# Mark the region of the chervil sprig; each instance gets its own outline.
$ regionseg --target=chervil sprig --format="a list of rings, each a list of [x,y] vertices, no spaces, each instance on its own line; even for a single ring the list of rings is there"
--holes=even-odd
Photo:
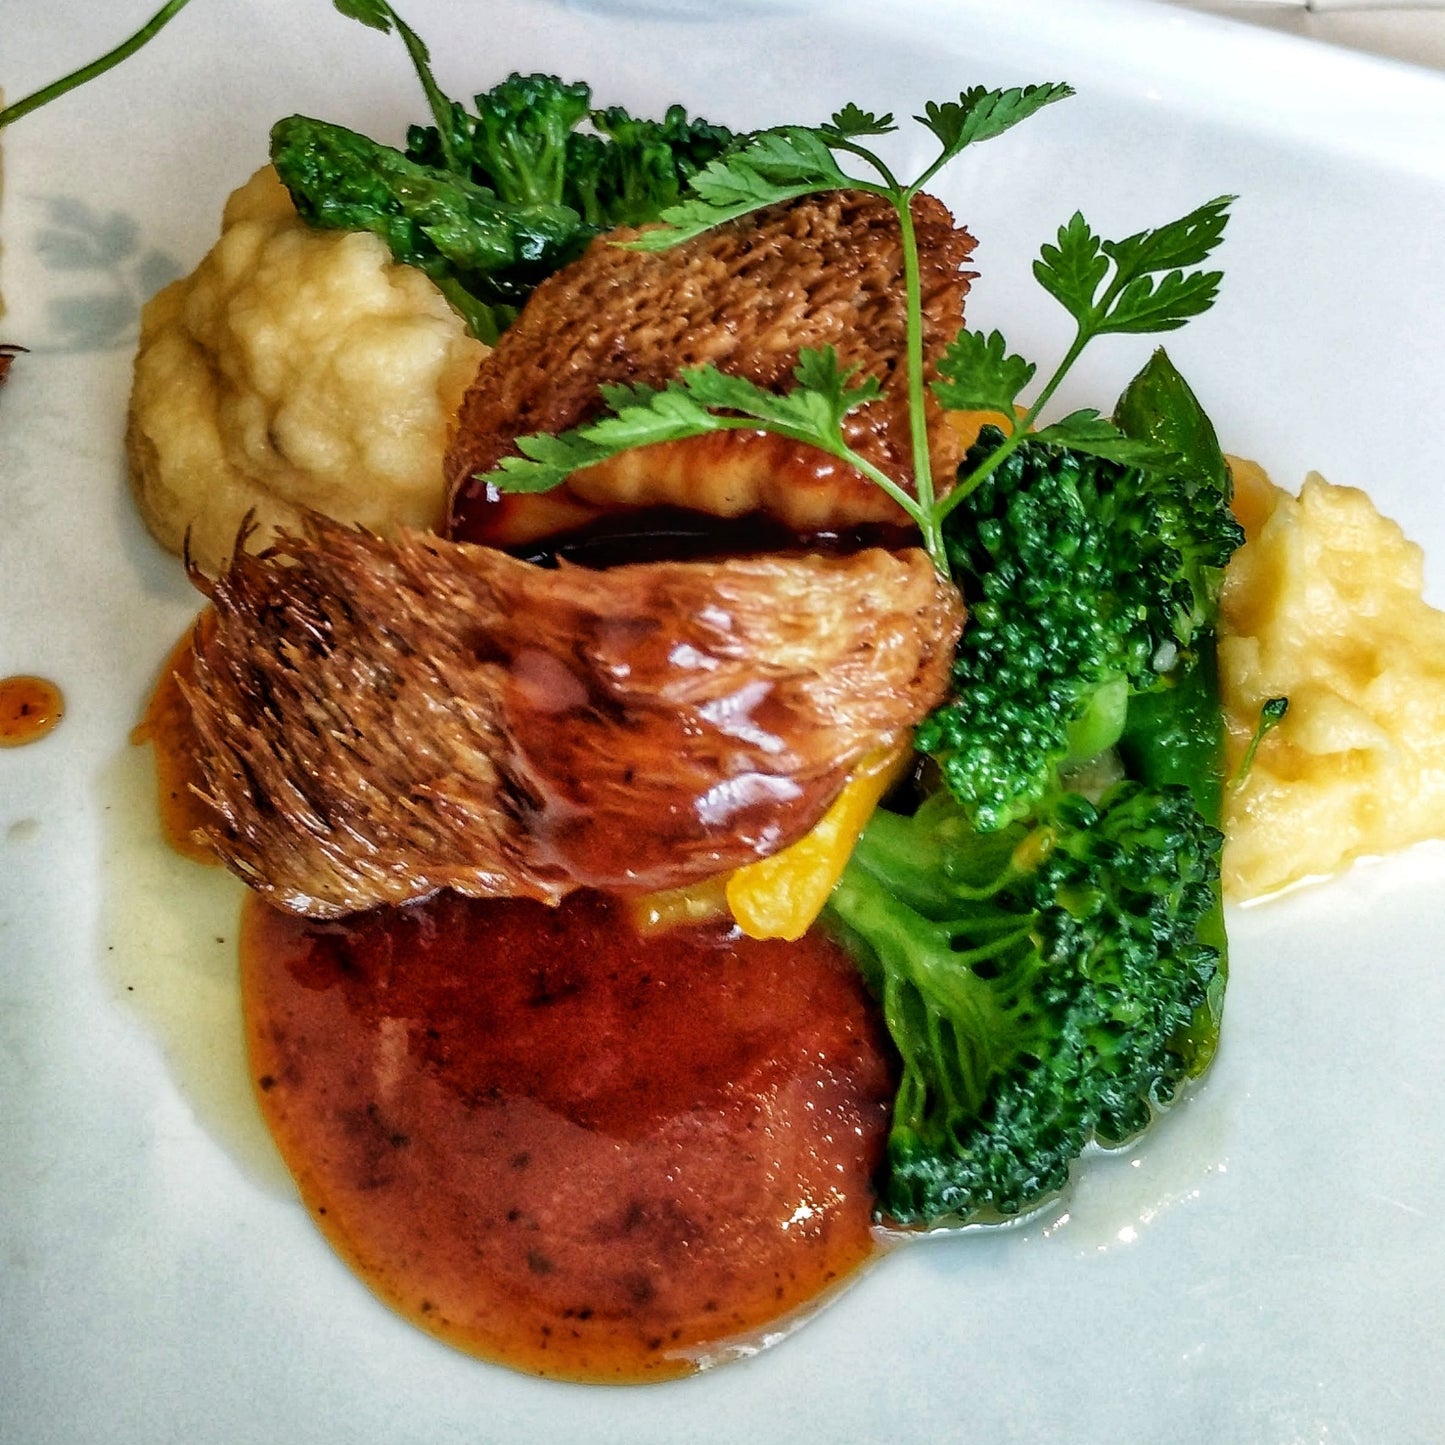
[[[1093,409],[1080,409],[1038,429],[1038,418],[1086,346],[1102,334],[1171,331],[1213,304],[1221,273],[1198,269],[1221,241],[1231,197],[1219,197],[1176,221],[1114,241],[1103,240],[1078,213],[1042,249],[1033,274],[1075,320],[1075,337],[1059,364],[1028,405],[1019,400],[1038,374],[1036,364],[1010,351],[1002,333],[961,331],[939,360],[933,394],[945,409],[999,413],[1007,423],[998,446],[941,497],[932,477],[925,403],[920,267],[911,203],[922,187],[969,145],[996,137],[1072,90],[1061,83],[1002,89],[969,88],[952,101],[928,103],[917,120],[939,141],[939,152],[915,179],[903,184],[864,140],[894,132],[894,119],[849,104],[819,127],[788,126],[761,133],[739,149],[719,155],[691,179],[689,197],[661,212],[662,224],[623,244],[649,252],[661,252],[764,207],[839,188],[859,190],[888,199],[898,216],[904,273],[905,366],[914,486],[911,494],[847,447],[841,424],[848,411],[878,395],[841,370],[833,353],[805,353],[795,375],[797,386],[784,400],[707,368],[685,372],[666,388],[605,388],[603,398],[620,415],[606,416],[559,438],[523,438],[521,453],[488,478],[503,490],[542,490],[562,482],[572,469],[603,460],[631,446],[756,425],[822,448],[876,481],[915,523],[940,573],[949,571],[941,531],[944,518],[1017,448],[1025,436],[1129,466],[1161,466],[1170,459],[1155,441],[1127,434]],[[843,160],[861,160],[873,174],[860,176],[844,169]],[[820,387],[816,403],[801,394]]]
[[[461,153],[464,124],[460,107],[441,90],[431,69],[429,49],[421,38],[400,16],[386,0],[332,0],[334,8],[344,16],[386,34],[395,32],[401,39],[415,70],[435,121],[440,142],[448,169],[458,172],[465,171]]]
[[[1085,347],[1096,337],[1111,334],[1173,331],[1214,304],[1222,272],[1183,269],[1202,265],[1222,239],[1232,195],[1211,200],[1177,221],[1115,241],[1101,240],[1078,212],[1058,231],[1055,243],[1046,243],[1032,269],[1037,280],[1070,313],[1076,324],[1075,337],[1053,374],[1012,427],[1005,443],[968,475],[939,504],[945,516],[1002,463],[1027,434]],[[1036,373],[1033,364],[1008,353],[1003,337],[963,331],[938,363],[941,380],[933,388],[941,404],[954,409],[998,411],[1010,418],[1019,408],[1018,398]],[[1125,464],[1156,465],[1167,461],[1152,444],[1128,437],[1094,410],[1079,410],[1034,433],[1037,439]]]

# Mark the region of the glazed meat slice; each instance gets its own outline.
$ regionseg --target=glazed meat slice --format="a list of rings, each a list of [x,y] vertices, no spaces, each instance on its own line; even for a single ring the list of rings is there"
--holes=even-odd
[[[538,568],[491,549],[410,533],[390,543],[318,518],[305,538],[284,538],[266,555],[239,557],[213,587],[214,627],[196,630],[194,683],[185,689],[199,739],[211,845],[231,868],[278,906],[321,917],[421,898],[443,887],[473,896],[527,896],[553,902],[578,885],[636,892],[682,884],[776,851],[815,824],[861,757],[917,722],[942,696],[963,606],[921,551],[869,549],[849,556],[777,555],[712,562],[635,564],[604,571]]]
[[[612,243],[638,233],[624,230],[596,240],[580,260],[544,282],[482,366],[463,406],[447,463],[453,536],[508,546],[528,541],[557,524],[560,497],[495,499],[477,479],[514,451],[516,437],[535,432],[558,433],[591,419],[600,409],[599,386],[612,381],[664,383],[684,367],[708,363],[772,389],[787,390],[801,349],[833,346],[842,360],[883,381],[886,394],[848,418],[848,440],[857,451],[905,487],[912,486],[911,441],[902,369],[905,348],[903,263],[896,214],[885,200],[860,192],[840,192],[773,207],[660,254],[634,252]],[[603,506],[676,505],[732,517],[760,509],[802,533],[904,521],[894,502],[858,473],[813,449],[760,433],[740,431],[640,449],[575,475],[565,488],[572,526]],[[926,373],[961,327],[973,240],[935,198],[920,195],[913,206],[920,251]],[[951,478],[961,455],[958,440],[930,394],[927,419],[935,477]]]

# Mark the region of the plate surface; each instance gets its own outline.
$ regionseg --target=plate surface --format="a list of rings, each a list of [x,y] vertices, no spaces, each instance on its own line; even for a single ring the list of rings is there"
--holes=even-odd
[[[162,658],[197,605],[175,562],[150,543],[126,494],[120,444],[139,299],[198,260],[215,235],[223,197],[264,160],[269,123],[300,110],[393,138],[424,109],[397,42],[343,20],[322,0],[194,4],[138,58],[6,135],[2,338],[30,346],[0,399],[0,674],[38,672],[62,684],[70,712],[49,740],[0,756],[0,1434],[10,1442],[629,1441],[1329,1442],[1439,1440],[1445,1247],[1434,1216],[1444,1189],[1441,927],[1445,850],[1429,847],[1232,917],[1235,959],[1225,1046],[1206,1086],[1134,1155],[1095,1160],[1061,1218],[924,1244],[889,1259],[781,1348],[709,1375],[644,1390],[591,1390],[533,1381],[458,1356],[391,1317],[332,1256],[291,1194],[250,1105],[236,1036],[233,887],[169,859],[149,832],[146,760],[125,741]],[[971,318],[1045,359],[1065,344],[1064,317],[1032,283],[1028,261],[1076,206],[1105,234],[1127,234],[1224,192],[1238,193],[1221,303],[1169,343],[1233,451],[1257,457],[1290,487],[1311,467],[1366,489],[1429,550],[1431,599],[1445,604],[1445,507],[1437,431],[1445,403],[1445,80],[1145,4],[936,1],[747,4],[407,0],[405,15],[433,45],[443,86],[466,95],[517,67],[589,77],[601,101],[652,111],[673,100],[738,126],[820,118],[845,99],[907,115],[966,86],[1067,78],[1080,95],[957,165],[943,193],[981,240]],[[0,0],[1,76],[13,98],[103,50],[150,5]],[[1061,403],[1108,405],[1148,347],[1120,337],[1092,350]]]

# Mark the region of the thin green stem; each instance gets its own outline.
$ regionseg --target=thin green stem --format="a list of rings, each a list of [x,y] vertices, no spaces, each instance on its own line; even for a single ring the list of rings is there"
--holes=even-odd
[[[872,165],[882,178],[887,191],[897,193],[903,189],[891,170],[882,159],[869,149],[845,138],[832,138],[827,143],[830,149],[843,150],[860,158]],[[848,177],[851,184],[863,189],[875,190],[873,184],[856,181],[852,177]]]
[[[994,958],[1011,946],[1030,941],[1033,924],[1032,918],[1028,923],[1014,927],[1007,933],[975,948],[964,950],[954,949],[949,961],[965,968],[973,963]],[[972,920],[962,920],[957,926],[961,932],[964,927],[972,927]],[[950,928],[956,925],[945,924]]]
[[[959,152],[945,149],[933,163],[913,182],[910,188],[915,194],[923,189],[943,167],[956,157]]]
[[[940,574],[947,579],[949,571],[941,530],[941,516],[936,505],[927,423],[920,265],[916,233],[911,208],[915,188],[911,187],[892,197],[899,219],[905,283],[905,368],[917,513],[924,545]]]
[[[170,0],[136,32],[108,53],[0,111],[0,130],[76,88],[112,69],[140,49],[186,6],[189,0]]]
[[[388,5],[393,21],[411,59],[436,123],[440,142],[448,169],[455,173],[466,174],[467,169],[455,151],[453,129],[453,104],[437,84],[430,66],[429,51],[419,35]]]

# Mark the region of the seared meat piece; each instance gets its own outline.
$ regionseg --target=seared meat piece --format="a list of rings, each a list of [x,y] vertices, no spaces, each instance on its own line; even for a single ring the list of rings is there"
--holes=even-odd
[[[318,518],[306,538],[284,538],[266,555],[240,556],[214,586],[215,628],[196,633],[195,683],[188,688],[212,819],[208,838],[224,861],[275,904],[319,917],[421,898],[444,886],[472,896],[528,896],[553,902],[578,885],[634,891],[679,885],[776,851],[816,823],[860,757],[918,721],[943,695],[963,605],[921,552],[872,549],[846,557],[790,555],[548,571],[484,548],[412,533],[390,543]]]
[[[849,444],[902,485],[912,485],[911,441],[902,367],[905,347],[904,284],[896,214],[885,200],[863,193],[842,191],[773,207],[665,252],[647,255],[611,244],[637,233],[625,229],[597,239],[579,261],[545,281],[481,368],[465,401],[446,465],[452,493],[451,535],[506,546],[544,534],[555,510],[527,499],[506,499],[504,532],[490,530],[500,519],[474,475],[491,470],[522,434],[566,431],[599,413],[601,384],[623,380],[662,385],[682,367],[708,363],[772,389],[787,390],[801,349],[829,347],[884,383],[885,395],[848,419]],[[810,448],[761,434],[735,432],[636,450],[575,476],[566,487],[574,500],[598,506],[671,504],[734,517],[759,508],[801,532],[904,521],[895,504],[859,473]],[[913,205],[921,259],[926,369],[961,327],[973,240],[933,197],[919,196]],[[929,433],[935,477],[950,479],[961,456],[958,440],[930,394]]]

